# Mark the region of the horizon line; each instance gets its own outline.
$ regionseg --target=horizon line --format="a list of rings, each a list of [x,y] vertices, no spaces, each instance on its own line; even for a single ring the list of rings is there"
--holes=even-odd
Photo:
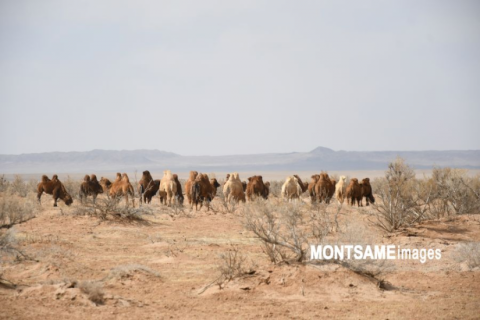
[[[181,154],[170,151],[161,150],[157,149],[147,149],[143,148],[137,149],[120,149],[122,150],[114,149],[93,149],[82,151],[70,150],[72,151],[53,151],[35,152],[15,154],[0,154],[0,156],[11,156],[34,155],[46,154],[61,153],[67,154],[68,153],[87,153],[96,151],[117,152],[127,152],[148,151],[163,152],[165,153],[183,157],[211,157],[234,156],[262,155],[273,154],[281,154],[304,153],[311,153],[320,148],[322,148],[334,152],[359,152],[357,153],[366,152],[447,152],[476,151],[480,151],[480,149],[457,149],[435,150],[430,149],[424,150],[354,150],[335,150],[327,147],[319,146],[309,151],[301,151],[279,152],[255,153],[224,154],[220,155],[209,155],[205,154],[201,155],[189,155]]]

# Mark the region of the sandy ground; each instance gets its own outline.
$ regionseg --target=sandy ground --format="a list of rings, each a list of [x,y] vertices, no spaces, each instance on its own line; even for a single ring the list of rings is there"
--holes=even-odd
[[[368,224],[368,211],[347,207],[342,208],[339,217],[340,225],[353,230],[362,229],[361,235],[374,239],[377,243],[403,245],[401,247],[441,249],[442,258],[421,264],[417,261],[394,261],[381,276],[388,284],[388,290],[379,289],[375,281],[338,265],[330,264],[316,266],[292,264],[273,265],[262,251],[259,241],[241,225],[241,210],[231,213],[221,212],[219,199],[214,200],[215,211],[186,212],[177,215],[161,206],[156,198],[151,206],[153,214],[143,222],[127,223],[114,220],[102,221],[95,217],[74,215],[79,205],[78,201],[68,209],[61,201],[58,208],[53,208],[52,198],[45,195],[42,199],[44,211],[35,218],[14,227],[13,232],[21,248],[32,260],[17,260],[4,256],[1,263],[2,277],[17,285],[15,289],[0,285],[0,319],[169,319],[173,318],[228,319],[286,318],[303,319],[321,318],[370,319],[478,319],[480,314],[480,272],[454,260],[453,253],[460,242],[480,241],[480,217],[473,215],[427,222],[388,236]],[[219,254],[228,250],[233,243],[254,265],[254,274],[232,280],[221,288],[215,284],[207,286],[218,278]],[[90,281],[99,286],[104,294],[104,302],[97,304],[91,301],[88,293],[77,286],[84,281]]]

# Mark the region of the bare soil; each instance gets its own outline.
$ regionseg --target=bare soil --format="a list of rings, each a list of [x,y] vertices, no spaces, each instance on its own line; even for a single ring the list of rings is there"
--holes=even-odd
[[[32,260],[4,258],[1,262],[2,277],[15,285],[0,284],[0,319],[168,319],[173,318],[224,319],[292,318],[297,319],[328,318],[357,319],[361,318],[376,319],[478,319],[480,315],[480,272],[454,260],[453,253],[458,242],[480,241],[480,217],[476,215],[427,222],[392,234],[385,234],[370,224],[368,211],[344,206],[340,214],[340,225],[363,226],[370,236],[379,243],[400,245],[404,247],[442,249],[442,258],[424,263],[417,261],[397,261],[381,276],[387,285],[385,289],[379,288],[376,281],[337,264],[311,265],[287,264],[273,265],[262,251],[259,241],[241,225],[241,208],[232,214],[220,210],[219,199],[213,200],[216,210],[186,211],[177,215],[160,205],[157,197],[152,201],[153,214],[141,222],[124,222],[113,219],[101,220],[95,217],[74,215],[75,209],[81,205],[77,202],[69,209],[62,203],[55,209],[50,196],[44,196],[41,204],[47,209],[34,219],[14,227],[15,236],[21,248]],[[234,279],[221,288],[217,285],[219,254],[227,250],[233,243],[256,264],[254,274]],[[96,294],[100,294],[100,302],[94,302]]]

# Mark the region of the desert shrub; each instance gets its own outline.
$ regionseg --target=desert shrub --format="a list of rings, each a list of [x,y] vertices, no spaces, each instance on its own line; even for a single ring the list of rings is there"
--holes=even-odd
[[[332,226],[327,209],[329,205],[318,206],[312,210],[301,203],[290,203],[279,206],[275,206],[270,202],[260,199],[256,201],[249,203],[244,207],[243,218],[243,224],[246,229],[252,232],[260,241],[262,248],[265,253],[273,263],[285,262],[292,261],[301,262],[306,259],[309,248],[309,243],[315,241],[320,244],[326,236],[331,232]]]
[[[211,207],[214,212],[233,213],[239,208],[239,202],[236,201],[232,199],[230,202],[227,202],[222,191],[222,196],[218,201],[214,202],[211,203]]]
[[[63,184],[68,193],[70,194],[72,198],[77,199],[79,199],[79,192],[82,181],[76,180],[75,180],[69,176],[67,176],[67,178],[61,181]]]
[[[466,262],[469,268],[480,267],[480,242],[471,242],[467,243],[462,243],[458,244],[453,254],[454,259],[458,262]]]
[[[27,183],[27,185],[29,192],[31,192],[35,194],[37,194],[38,190],[38,181],[34,179],[30,179]]]
[[[415,174],[413,169],[405,163],[403,159],[397,158],[394,162],[390,163],[384,177],[386,178],[376,179],[374,184],[375,188],[374,192],[380,200],[376,202],[373,206],[376,211],[375,217],[376,217],[375,225],[389,232],[399,229],[401,227],[408,226],[420,221],[426,217],[427,211],[426,207],[431,200],[431,189],[429,185],[415,179]]]
[[[173,203],[170,207],[168,206],[161,206],[160,208],[161,212],[166,213],[170,216],[172,217],[179,216],[190,218],[192,217],[192,212],[186,208],[190,208],[187,206],[185,206],[186,199],[185,198],[183,206],[177,202],[178,203]],[[154,214],[150,211],[146,212],[149,214]]]
[[[364,225],[347,223],[343,228],[336,241],[337,245],[361,245],[364,251],[366,246],[372,246],[379,243],[382,239],[375,238],[374,234],[367,229]],[[367,275],[374,277],[379,277],[383,275],[394,268],[394,264],[391,262],[386,260],[364,259],[366,260],[358,259],[359,260],[353,259],[347,260],[340,261],[333,261],[343,266],[360,274]]]
[[[217,269],[220,275],[214,282],[222,289],[227,283],[235,278],[243,277],[254,274],[257,266],[252,260],[248,261],[246,256],[242,253],[241,253],[237,245],[230,244],[228,250],[220,254],[217,265]],[[212,285],[213,283],[209,284],[205,289]]]
[[[101,283],[90,281],[83,281],[79,283],[78,282],[77,286],[83,293],[87,295],[88,299],[98,305],[103,305],[105,300],[104,297],[103,287]]]
[[[342,207],[341,205],[335,206],[323,203],[315,206],[307,206],[296,203],[279,206],[274,206],[269,202],[257,201],[244,206],[244,227],[252,232],[260,242],[263,250],[272,263],[301,263],[319,267],[318,265],[331,263],[340,265],[375,282],[381,290],[386,288],[390,285],[377,277],[384,273],[392,267],[391,262],[367,259],[363,260],[309,260],[311,247],[312,244],[321,245],[331,244],[370,245],[375,242],[368,230],[356,224],[344,225],[340,228],[336,218]],[[228,275],[235,273],[241,260],[233,253],[226,257],[226,265],[224,273]],[[331,232],[336,228],[336,233]]]
[[[219,261],[217,267],[221,275],[223,280],[229,281],[236,277],[237,277],[254,272],[254,268],[252,264],[247,265],[247,260],[246,256],[241,253],[237,245],[230,244],[230,245],[227,251],[220,254],[219,257]]]
[[[289,243],[282,240],[287,237],[282,226],[282,218],[271,203],[259,199],[254,202],[248,203],[244,208],[244,225],[246,229],[254,233],[254,234],[261,242],[262,248],[273,263],[289,259],[288,252],[295,252],[296,260],[302,260],[305,255],[305,248],[302,247],[298,248]]]
[[[104,220],[110,217],[118,220],[133,221],[143,221],[145,215],[153,215],[152,208],[148,206],[134,207],[125,204],[125,200],[121,197],[102,198],[96,198],[96,202],[95,205],[91,199],[86,200],[83,205],[73,208],[70,212],[74,215],[85,215],[94,216]]]
[[[433,188],[435,201],[430,208],[433,213],[438,216],[440,215],[443,210],[445,215],[453,214],[458,214],[479,213],[480,207],[480,178],[479,176],[471,178],[467,176],[467,171],[462,169],[442,168],[434,168],[430,182]]]
[[[8,256],[13,256],[16,260],[23,259],[30,259],[20,248],[16,236],[16,230],[12,229],[1,231],[0,229],[0,262]]]
[[[310,228],[310,236],[316,244],[322,244],[325,238],[330,234],[332,230],[336,229],[337,231],[341,228],[338,223],[338,215],[342,207],[342,204],[336,205],[335,212],[332,220],[328,209],[334,207],[330,204],[323,203],[319,203],[314,205],[309,212],[310,215],[308,223]]]
[[[24,222],[34,218],[41,208],[36,201],[29,199],[24,199],[13,196],[2,196],[0,199],[0,228],[8,228],[16,224]]]
[[[270,189],[269,187],[270,195],[277,197],[281,197],[281,192],[284,181],[270,181]]]
[[[29,182],[25,182],[21,176],[19,175],[15,175],[15,177],[13,181],[9,184],[8,189],[9,193],[12,195],[17,195],[22,197],[26,197],[29,193],[33,192],[36,193],[37,185],[36,181],[34,180],[30,180]]]
[[[3,176],[0,176],[0,192],[4,192],[7,191],[8,187],[9,187],[10,183],[5,177],[5,175],[1,175]]]
[[[439,218],[446,215],[480,213],[480,176],[468,177],[467,170],[447,168],[434,168],[430,178],[416,179],[413,169],[406,164],[403,159],[399,158],[390,164],[384,178],[376,179],[372,182],[372,187],[379,200],[374,206],[377,213],[376,225],[390,232],[423,220],[427,218]]]
[[[17,243],[15,236],[15,232],[13,228],[9,230],[3,231],[0,232],[0,251],[4,254],[6,254],[13,253],[15,249],[14,249]]]
[[[2,265],[6,262],[8,258],[12,258],[16,261],[29,259],[32,260],[30,257],[21,250],[16,236],[16,230],[12,229],[4,230],[0,229],[0,287],[4,286],[2,287],[13,289],[17,286],[10,281],[4,278],[2,274]]]

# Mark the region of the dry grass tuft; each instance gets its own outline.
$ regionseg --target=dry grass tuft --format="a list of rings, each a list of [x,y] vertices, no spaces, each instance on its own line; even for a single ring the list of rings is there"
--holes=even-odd
[[[471,242],[467,243],[462,243],[458,244],[453,254],[454,259],[458,262],[463,263],[461,262],[466,262],[468,267],[471,269],[478,267],[480,267],[480,242]]]
[[[394,264],[387,260],[372,260],[368,259],[364,260],[355,260],[350,260],[338,261],[338,263],[347,268],[350,269],[359,274],[367,275],[376,278],[381,277],[394,269]],[[347,224],[344,228],[343,232],[338,236],[338,245],[345,245],[349,244],[360,245],[364,248],[368,245],[372,246],[382,240],[380,238],[374,237],[370,230],[364,226],[359,224]]]
[[[31,258],[19,248],[18,243],[16,236],[16,232],[13,228],[6,231],[0,232],[0,261],[4,260],[8,256],[13,256],[17,260],[34,260]]]
[[[42,210],[36,201],[28,199],[19,198],[15,196],[8,197],[4,195],[0,197],[0,228],[9,228],[16,224],[24,222],[29,220],[35,217],[38,212]]]
[[[255,273],[255,266],[253,262],[247,263],[247,257],[242,254],[239,249],[237,245],[230,244],[229,249],[219,255],[219,261],[217,265],[217,268],[221,275],[220,280],[221,282],[230,281],[236,277],[242,276],[246,274],[251,274]]]
[[[284,181],[270,181],[270,185],[269,189],[270,195],[272,195],[275,197],[280,198],[281,196],[282,184],[283,186]]]
[[[216,212],[227,213],[231,213],[233,214],[238,209],[240,205],[237,201],[233,200],[229,202],[227,202],[223,196],[218,200],[220,201],[215,201],[211,203],[211,208],[213,212],[218,213]]]
[[[68,177],[64,180],[62,180],[62,182],[68,193],[70,194],[72,198],[79,200],[80,198],[79,192],[82,181],[78,180],[75,180],[69,176],[66,176]]]
[[[160,278],[160,273],[146,266],[138,264],[129,264],[127,265],[121,265],[111,269],[108,276],[103,280],[118,279],[123,279],[132,277],[136,273],[141,273],[154,276]]]
[[[1,175],[3,176],[0,176],[0,192],[4,192],[7,191],[10,184],[10,183],[5,177],[5,175]]]
[[[90,281],[83,281],[79,283],[78,282],[77,286],[83,293],[87,295],[88,299],[98,305],[102,305],[105,301],[103,287],[101,283]]]

